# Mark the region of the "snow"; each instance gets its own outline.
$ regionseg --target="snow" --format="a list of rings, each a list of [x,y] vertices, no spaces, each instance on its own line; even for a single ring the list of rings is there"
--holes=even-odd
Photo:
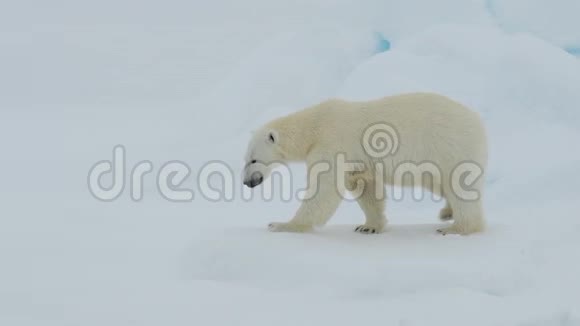
[[[580,152],[575,148],[580,135],[580,60],[569,52],[580,45],[577,1],[401,1],[272,1],[164,2],[106,1],[87,3],[60,0],[51,2],[14,2],[0,10],[0,135],[2,180],[0,187],[0,325],[280,325],[347,325],[377,322],[388,325],[580,325],[580,267],[579,176]],[[389,232],[366,237],[351,231],[364,217],[355,202],[344,202],[328,226],[309,234],[268,233],[267,222],[288,220],[299,206],[298,200],[260,199],[260,188],[252,200],[243,200],[240,174],[246,143],[252,131],[263,122],[333,96],[360,100],[411,91],[435,91],[459,100],[482,114],[490,141],[490,163],[485,201],[489,230],[469,237],[436,235],[437,214],[442,202],[407,200],[388,202]],[[121,144],[127,149],[127,171],[143,159],[153,162],[153,172],[145,176],[145,197],[139,202],[131,201],[128,186],[120,198],[107,204],[92,197],[86,184],[89,168],[99,161],[111,159],[114,145]],[[214,202],[204,198],[196,183],[199,169],[207,162],[220,160],[230,165],[235,177],[235,200]],[[195,191],[194,201],[185,203],[168,202],[158,192],[154,179],[164,163],[174,160],[186,162],[193,172],[182,186]],[[304,186],[304,166],[292,166],[294,189]]]
[[[540,0],[513,0],[507,1],[487,0],[488,7],[499,24],[505,29],[512,32],[524,32],[531,33],[539,37],[547,40],[564,48],[573,49],[580,45],[580,24],[578,20],[578,12],[580,12],[580,2],[573,0],[562,0],[558,1]]]

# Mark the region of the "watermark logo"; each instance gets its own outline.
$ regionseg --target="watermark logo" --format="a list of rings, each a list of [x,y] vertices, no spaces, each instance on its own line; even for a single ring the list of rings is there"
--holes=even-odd
[[[399,137],[395,128],[388,124],[384,123],[378,123],[372,125],[365,129],[361,142],[365,152],[370,156],[374,158],[383,158],[389,155],[392,155],[396,153],[399,147]]]
[[[268,201],[275,200],[290,201],[294,199],[308,200],[316,196],[322,187],[328,187],[327,179],[332,178],[333,182],[332,186],[345,198],[357,200],[367,191],[372,191],[377,199],[384,199],[387,195],[393,200],[404,200],[405,193],[400,186],[412,187],[412,199],[423,200],[426,190],[435,199],[443,194],[443,187],[462,200],[471,201],[480,199],[480,185],[484,170],[477,162],[471,161],[456,162],[454,166],[441,166],[430,160],[417,161],[403,160],[397,156],[401,151],[401,138],[395,127],[383,122],[368,126],[364,131],[360,143],[367,157],[353,159],[349,159],[349,153],[337,153],[331,158],[311,164],[307,172],[307,186],[303,189],[294,189],[294,180],[292,170],[282,162],[269,162],[277,166],[259,188],[263,200]],[[187,163],[176,160],[165,162],[155,174],[154,164],[148,160],[140,161],[129,170],[127,168],[127,151],[124,146],[118,145],[113,148],[111,160],[103,160],[96,163],[90,168],[87,178],[89,192],[98,200],[109,202],[118,199],[127,188],[132,201],[138,202],[144,199],[144,185],[153,175],[155,187],[161,197],[172,202],[190,202],[198,198],[214,202],[232,202],[237,196],[247,202],[254,198],[255,190],[243,186],[241,175],[236,174],[236,169],[221,161],[209,161],[194,173]],[[184,186],[190,178],[194,178],[195,189]],[[110,181],[110,185],[106,186],[103,181],[106,175]]]
[[[125,188],[125,147],[118,145],[113,148],[113,162],[104,160],[100,161],[93,165],[88,174],[88,184],[89,190],[94,197],[102,201],[112,201],[118,198]],[[112,173],[112,185],[108,187],[103,186],[101,182],[101,177],[108,173]]]

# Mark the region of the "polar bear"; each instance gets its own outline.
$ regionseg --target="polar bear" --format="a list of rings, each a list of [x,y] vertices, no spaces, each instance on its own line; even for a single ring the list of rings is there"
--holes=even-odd
[[[381,98],[377,100],[356,102],[332,99],[270,122],[255,132],[249,144],[245,158],[244,185],[252,188],[262,183],[270,174],[274,166],[280,163],[302,161],[308,165],[309,189],[294,217],[288,223],[271,223],[268,230],[276,232],[304,232],[325,224],[334,214],[347,191],[357,192],[356,199],[366,218],[366,223],[355,228],[356,232],[370,234],[381,233],[388,222],[384,212],[385,196],[381,195],[387,184],[405,187],[418,185],[446,199],[446,204],[439,214],[440,219],[454,221],[449,226],[436,230],[442,234],[469,234],[482,231],[485,227],[482,203],[484,176],[487,160],[487,145],[485,131],[479,115],[459,103],[441,95],[429,93],[412,93]],[[419,184],[414,177],[420,176]],[[424,171],[431,171],[430,176]]]

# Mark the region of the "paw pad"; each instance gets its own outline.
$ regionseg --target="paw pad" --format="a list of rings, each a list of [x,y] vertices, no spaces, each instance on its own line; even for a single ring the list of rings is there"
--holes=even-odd
[[[447,235],[447,233],[445,229],[437,229],[437,232],[440,234],[445,235],[443,236]]]
[[[362,225],[355,228],[356,233],[357,232],[367,234],[374,234],[379,232],[374,228]]]

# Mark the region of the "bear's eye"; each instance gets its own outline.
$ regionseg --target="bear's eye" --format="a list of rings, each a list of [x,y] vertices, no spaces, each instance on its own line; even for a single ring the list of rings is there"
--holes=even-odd
[[[251,162],[249,163],[254,164],[258,161],[254,159],[255,160],[251,160]]]
[[[274,142],[275,144],[275,138],[273,134],[274,133],[269,133],[268,137],[268,141],[273,144]]]

